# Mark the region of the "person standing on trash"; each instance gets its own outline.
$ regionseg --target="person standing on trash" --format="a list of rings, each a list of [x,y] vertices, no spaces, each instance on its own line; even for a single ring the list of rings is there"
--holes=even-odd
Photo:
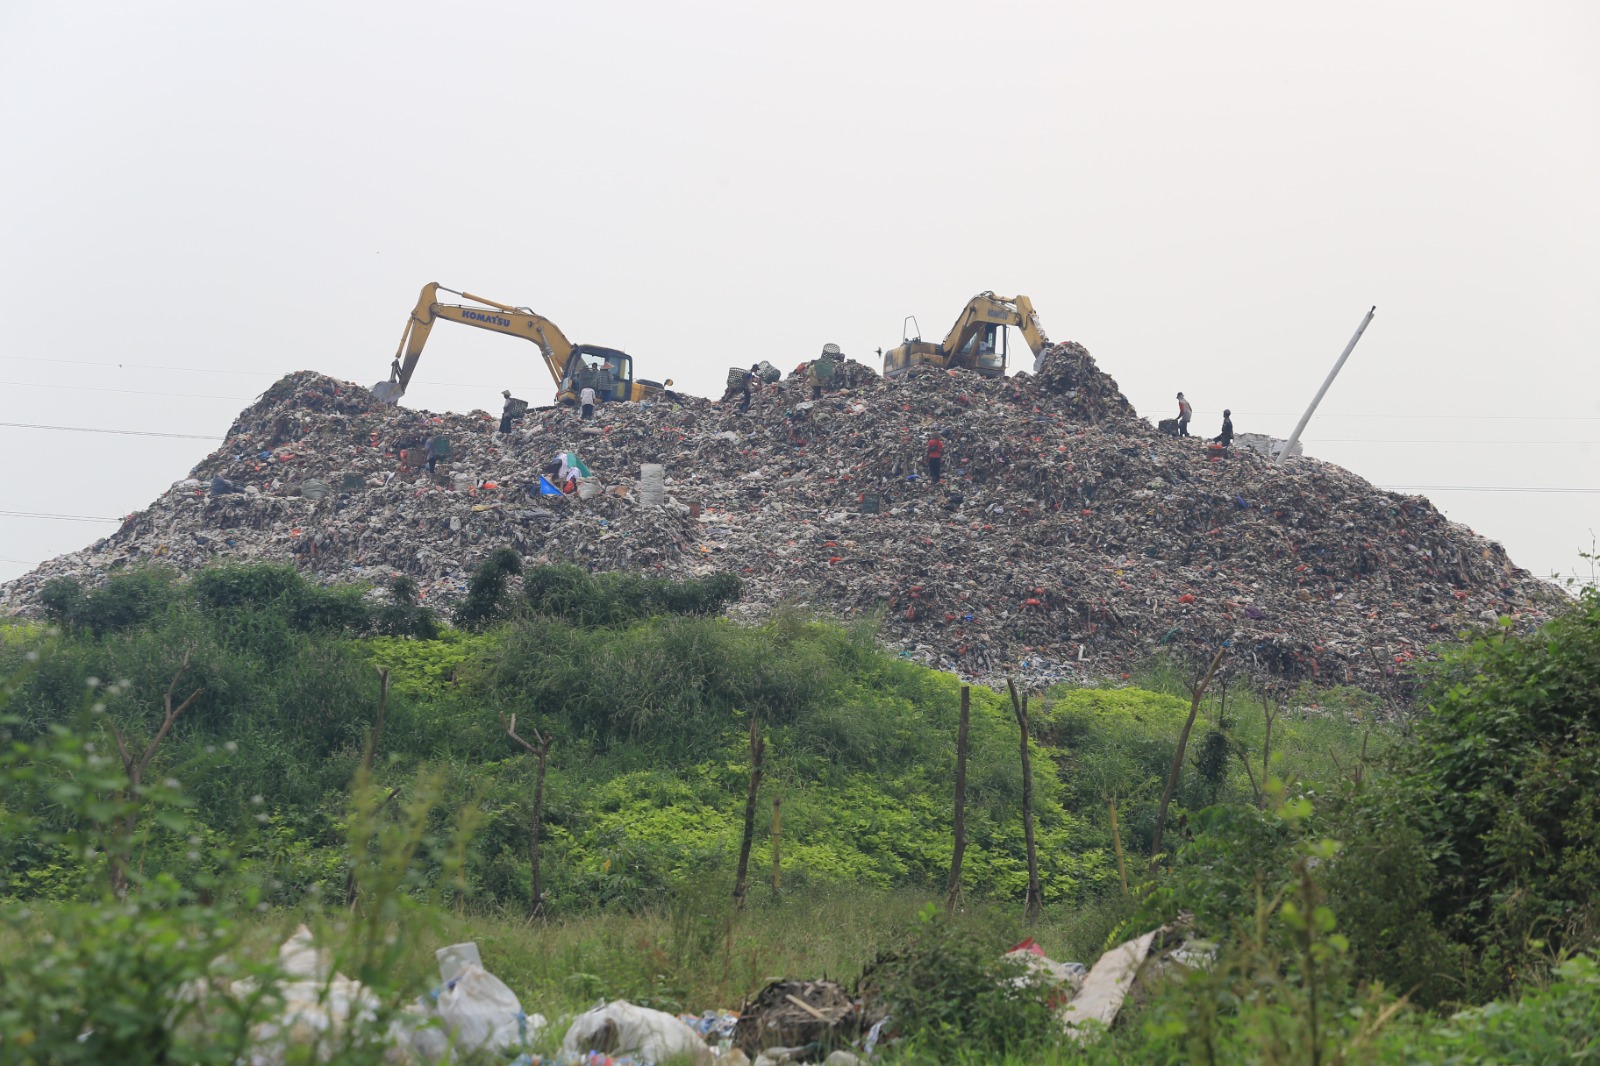
[[[1214,441],[1221,443],[1224,449],[1230,448],[1234,434],[1233,425],[1231,421],[1231,410],[1225,408],[1221,431]]]
[[[615,383],[614,368],[608,358],[602,365],[596,378],[596,389],[599,399],[603,402],[609,402],[614,399],[613,392]]]
[[[592,387],[585,386],[580,393],[581,415],[582,420],[589,420],[593,418],[596,398],[596,390]]]
[[[1176,396],[1178,403],[1178,436],[1189,436],[1188,426],[1192,416],[1192,407],[1180,390]]]
[[[752,364],[749,370],[744,373],[740,381],[741,401],[739,407],[740,413],[748,410],[752,397],[752,386],[758,380],[759,372],[759,364]]]
[[[807,367],[806,381],[811,389],[811,400],[816,401],[821,400],[822,388],[822,379],[819,364],[820,360],[813,360]]]
[[[514,421],[520,418],[527,408],[527,403],[512,396],[510,390],[502,390],[505,401],[499,427],[499,434],[509,434]]]
[[[929,474],[932,482],[936,484],[940,482],[942,473],[942,459],[944,451],[944,442],[936,429],[929,437],[926,446],[926,458]]]

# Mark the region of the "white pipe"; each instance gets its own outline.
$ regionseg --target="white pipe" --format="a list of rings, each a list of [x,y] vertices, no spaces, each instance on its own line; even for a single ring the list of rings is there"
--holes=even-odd
[[[1376,308],[1374,304],[1369,310],[1321,386],[1285,444],[1276,461],[1280,466],[1292,452],[1308,422],[1374,316]]]

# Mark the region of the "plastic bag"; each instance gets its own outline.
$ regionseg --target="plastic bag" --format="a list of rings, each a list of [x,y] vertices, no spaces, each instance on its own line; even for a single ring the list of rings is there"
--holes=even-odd
[[[616,1056],[627,1056],[649,1062],[675,1061],[690,1062],[698,1066],[712,1066],[714,1054],[697,1032],[673,1015],[618,1000],[579,1015],[568,1029],[562,1044],[562,1052],[576,1055],[595,1050]]]

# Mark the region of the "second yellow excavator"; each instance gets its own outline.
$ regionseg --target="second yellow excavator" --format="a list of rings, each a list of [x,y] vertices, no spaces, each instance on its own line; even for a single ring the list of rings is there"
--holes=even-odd
[[[590,345],[573,345],[553,322],[525,307],[515,307],[430,283],[422,288],[419,299],[408,320],[392,365],[390,379],[373,387],[372,391],[382,400],[396,404],[406,390],[434,322],[442,319],[527,339],[538,346],[544,362],[556,384],[556,398],[559,403],[576,404],[580,390],[592,386],[602,401],[639,401],[658,396],[673,385],[672,379],[660,382],[635,378],[632,357],[621,350]],[[481,306],[438,303],[438,294],[441,290]]]
[[[906,331],[901,345],[884,354],[884,377],[899,378],[918,366],[972,370],[985,377],[1003,377],[1007,369],[1006,326],[1018,326],[1035,357],[1051,344],[1028,296],[1002,297],[986,290],[970,300],[944,339],[937,344],[920,340],[920,329]],[[905,321],[915,327],[915,318],[909,318]]]

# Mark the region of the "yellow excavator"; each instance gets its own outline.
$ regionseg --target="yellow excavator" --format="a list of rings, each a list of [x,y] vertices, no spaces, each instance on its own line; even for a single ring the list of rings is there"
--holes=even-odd
[[[658,396],[674,383],[668,378],[664,383],[635,378],[632,357],[621,350],[590,345],[573,345],[553,322],[525,307],[515,307],[430,283],[422,288],[419,299],[408,320],[392,365],[390,379],[373,386],[373,393],[386,402],[397,403],[404,394],[434,323],[442,319],[527,339],[537,345],[555,383],[558,403],[576,404],[581,388],[594,387],[599,398],[613,402],[639,401]],[[438,303],[438,294],[441,290],[481,306]]]
[[[942,342],[923,342],[914,317],[907,317],[902,344],[884,354],[884,377],[901,378],[916,366],[974,370],[982,376],[996,378],[1004,376],[1007,366],[1007,326],[1018,327],[1036,358],[1050,343],[1028,296],[1001,297],[989,290],[972,297]]]

